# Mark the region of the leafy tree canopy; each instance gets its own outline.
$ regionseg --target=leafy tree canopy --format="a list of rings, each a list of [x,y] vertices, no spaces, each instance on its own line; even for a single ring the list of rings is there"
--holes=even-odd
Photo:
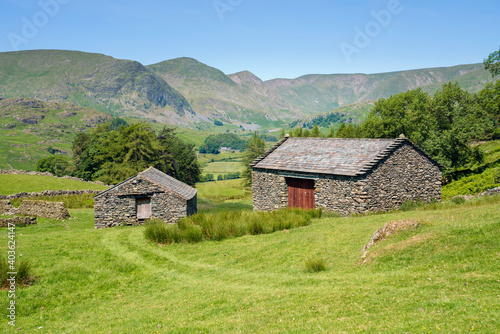
[[[252,183],[252,169],[250,165],[253,161],[265,152],[265,142],[255,131],[253,135],[246,145],[246,149],[244,153],[243,162],[245,169],[241,175],[244,180],[243,182],[245,186],[250,186]]]
[[[486,70],[489,70],[493,77],[499,74],[500,74],[500,48],[499,50],[490,54],[488,58],[483,61]]]

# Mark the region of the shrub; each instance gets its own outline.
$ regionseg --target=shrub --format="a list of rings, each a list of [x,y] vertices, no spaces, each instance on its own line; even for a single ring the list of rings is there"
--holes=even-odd
[[[326,271],[327,267],[326,259],[322,258],[311,258],[307,260],[306,261],[304,265],[304,272],[311,273],[323,271]]]

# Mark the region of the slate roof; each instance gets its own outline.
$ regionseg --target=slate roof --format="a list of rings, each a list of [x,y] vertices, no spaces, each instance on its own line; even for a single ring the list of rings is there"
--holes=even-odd
[[[390,139],[325,138],[285,138],[250,164],[254,168],[298,172],[352,176],[363,175],[372,169],[378,162],[386,157],[405,142],[410,144],[416,149],[406,138]]]
[[[149,168],[142,172],[132,177],[97,195],[94,198],[99,196],[137,177],[137,176],[141,176],[146,179],[165,189],[173,192],[181,197],[186,200],[192,199],[197,193],[197,189],[194,188],[158,170],[153,167],[149,167]]]

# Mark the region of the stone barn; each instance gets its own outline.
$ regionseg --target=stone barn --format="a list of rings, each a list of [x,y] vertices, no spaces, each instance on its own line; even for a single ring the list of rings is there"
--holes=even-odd
[[[147,219],[158,219],[175,224],[181,218],[197,213],[197,190],[154,168],[150,167],[146,170],[99,194],[94,197],[95,229],[113,227],[124,223],[128,225],[140,225]]]
[[[254,210],[269,211],[290,207],[311,208],[321,208],[346,215],[374,211],[386,211],[400,208],[402,203],[409,200],[417,200],[428,202],[441,199],[441,169],[439,165],[403,136],[397,139],[355,139],[333,138],[292,138],[286,137],[252,163],[252,185]]]

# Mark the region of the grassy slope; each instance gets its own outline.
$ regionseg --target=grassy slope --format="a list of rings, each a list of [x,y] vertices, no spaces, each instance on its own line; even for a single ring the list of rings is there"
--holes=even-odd
[[[67,154],[71,151],[71,143],[78,132],[86,131],[97,125],[111,119],[109,114],[87,108],[77,107],[68,104],[46,103],[33,99],[24,99],[25,103],[31,101],[42,107],[31,108],[19,102],[17,98],[0,100],[0,112],[2,119],[0,126],[0,169],[10,169],[9,164],[15,169],[34,170],[38,159],[51,156],[47,149],[51,147]],[[44,117],[36,124],[27,124],[18,120],[32,117]],[[5,125],[9,124],[10,128]]]
[[[459,195],[474,195],[493,188],[500,187],[500,140],[490,141],[479,145],[479,147],[484,153],[484,162],[481,164],[476,164],[471,167],[472,173],[443,187],[443,199],[447,199]]]
[[[145,242],[142,226],[94,230],[91,210],[70,210],[74,219],[64,222],[40,219],[38,225],[17,229],[17,251],[25,259],[32,259],[38,280],[33,287],[18,290],[16,327],[22,332],[34,332],[42,326],[44,332],[57,333],[147,333],[252,332],[259,333],[282,332],[297,333],[314,332],[379,333],[433,333],[466,332],[495,333],[498,328],[499,309],[498,284],[500,238],[499,198],[431,211],[419,211],[347,218],[328,218],[315,221],[311,226],[268,235],[250,236],[219,242],[207,242],[193,245],[184,244],[161,247]],[[357,264],[362,246],[368,242],[373,232],[387,222],[402,219],[412,219],[425,223],[419,230],[394,236],[371,249],[371,262],[362,265]],[[303,262],[311,258],[324,257],[328,263],[328,270],[317,274],[303,273]],[[4,290],[0,306],[6,309],[8,301]],[[0,330],[12,330],[6,321],[2,321]],[[1,250],[5,255],[7,249],[6,241],[0,245]]]
[[[85,182],[62,178],[37,175],[22,175],[0,174],[0,195],[7,195],[22,192],[41,192],[45,190],[106,190],[108,187],[96,184]]]

